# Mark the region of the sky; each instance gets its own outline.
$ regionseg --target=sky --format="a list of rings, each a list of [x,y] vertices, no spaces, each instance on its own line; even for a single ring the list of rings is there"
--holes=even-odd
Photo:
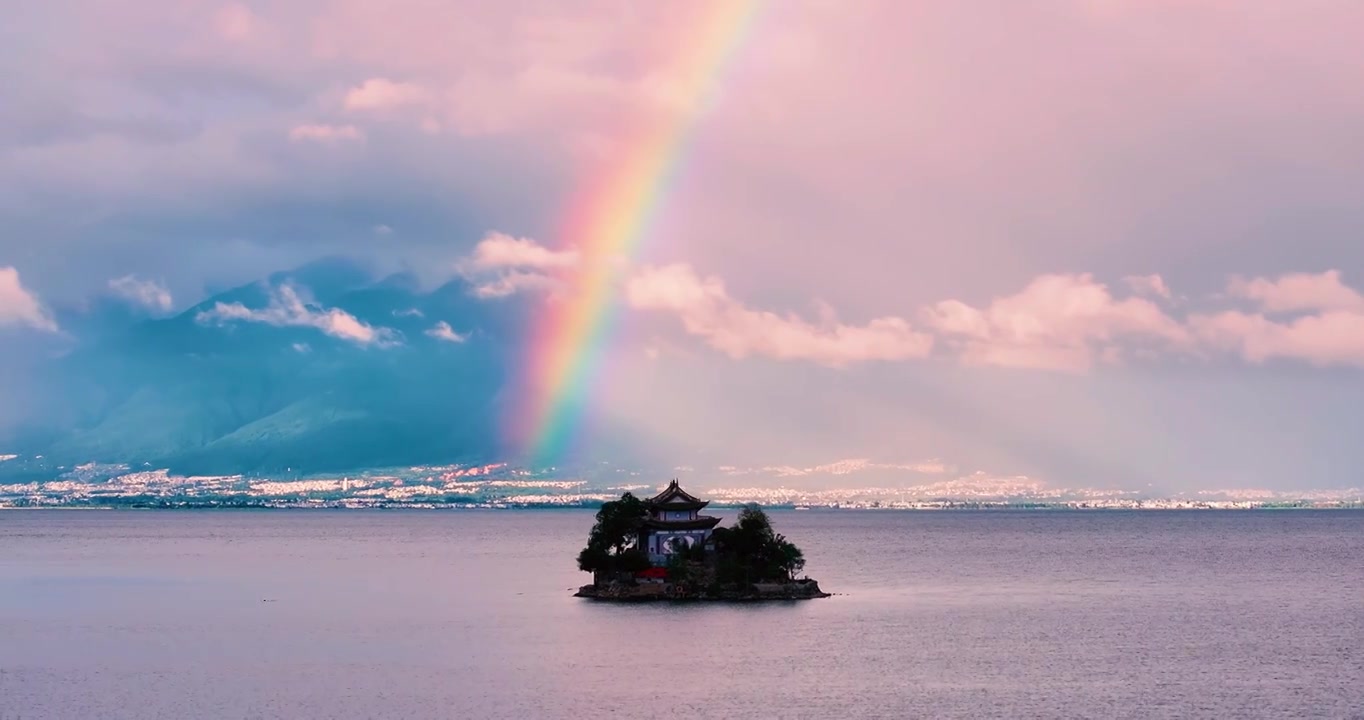
[[[465,276],[492,302],[522,292],[571,304],[585,256],[569,220],[648,126],[687,130],[634,251],[619,257],[607,297],[617,317],[589,401],[604,413],[670,439],[678,454],[757,464],[817,463],[852,457],[1032,476],[1067,485],[1308,488],[1360,486],[1364,381],[1364,58],[1356,47],[1364,6],[1348,1],[1055,0],[1045,3],[787,0],[759,4],[701,102],[683,63],[706,38],[697,28],[726,2],[329,0],[251,2],[55,0],[10,8],[0,41],[0,341],[15,349],[0,370],[21,374],[53,349],[82,341],[57,318],[95,297],[115,297],[152,317],[183,311],[217,292],[323,256],[346,254],[419,275],[430,287]]]

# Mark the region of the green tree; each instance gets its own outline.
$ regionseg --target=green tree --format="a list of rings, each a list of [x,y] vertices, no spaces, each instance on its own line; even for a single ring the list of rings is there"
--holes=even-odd
[[[779,566],[786,574],[789,579],[794,580],[796,575],[804,568],[805,562],[802,551],[796,546],[781,536],[778,536],[777,551]]]
[[[579,569],[584,572],[596,572],[610,569],[612,558],[605,548],[589,545],[580,552],[577,560]]]
[[[604,503],[596,515],[596,521],[590,532],[588,546],[613,549],[615,555],[620,555],[637,542],[640,525],[647,516],[647,509],[642,501],[629,492],[625,492],[619,501],[609,501]]]
[[[640,525],[647,516],[647,509],[643,502],[627,491],[620,500],[604,502],[596,515],[596,521],[590,532],[587,545],[578,556],[578,566],[581,571],[602,574],[636,572],[648,568],[650,564],[647,555],[637,547]]]
[[[795,545],[773,530],[770,519],[761,507],[752,504],[743,507],[733,527],[716,529],[711,536],[717,551],[715,567],[718,579],[725,584],[791,580],[804,566],[803,553]]]
[[[760,505],[753,502],[744,506],[737,517],[735,527],[738,532],[757,538],[770,538],[773,534],[770,519]]]

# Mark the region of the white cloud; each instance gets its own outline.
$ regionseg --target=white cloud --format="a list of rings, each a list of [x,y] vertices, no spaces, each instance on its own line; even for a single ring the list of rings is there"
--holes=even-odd
[[[166,313],[172,309],[174,301],[170,292],[162,285],[154,281],[142,281],[130,275],[112,280],[108,284],[111,291],[121,298],[133,304],[155,311]]]
[[[420,309],[413,308],[402,310],[396,310],[392,312],[395,317],[416,317],[421,318],[426,316]]]
[[[23,286],[17,269],[13,267],[0,267],[0,327],[11,326],[25,326],[48,332],[58,332],[58,326],[36,297]]]
[[[1276,279],[1233,277],[1229,283],[1228,292],[1231,296],[1255,301],[1264,312],[1281,313],[1314,310],[1364,312],[1364,295],[1344,284],[1339,270],[1330,270],[1319,274],[1299,273],[1286,274]]]
[[[556,278],[535,272],[512,271],[501,274],[493,279],[481,282],[476,285],[473,292],[475,296],[484,299],[491,299],[505,297],[524,291],[546,291],[558,288],[561,284]]]
[[[495,231],[487,234],[475,247],[471,254],[457,265],[459,272],[476,285],[472,293],[479,298],[488,299],[505,297],[524,291],[551,291],[562,287],[561,275],[580,264],[580,255],[575,249],[555,250],[548,248],[529,238],[517,238]]]
[[[449,323],[444,321],[441,321],[424,333],[428,336],[442,341],[454,343],[462,343],[468,341],[469,335],[455,332]]]
[[[1038,277],[1017,294],[997,299],[982,310],[953,299],[936,303],[922,313],[927,323],[948,338],[966,364],[1057,370],[1078,372],[1089,369],[1097,361],[1116,362],[1122,354],[1121,341],[1136,338],[1178,348],[1188,347],[1191,337],[1184,327],[1149,300],[1141,298],[1114,299],[1106,287],[1088,274],[1072,275],[1046,275]]]
[[[578,263],[580,258],[578,252],[573,249],[558,251],[547,248],[533,240],[528,238],[516,238],[500,232],[490,232],[475,247],[469,263],[474,269],[486,270],[508,268],[546,270],[561,269],[572,267]]]
[[[432,99],[431,93],[419,85],[406,82],[395,82],[382,77],[369,79],[348,91],[343,101],[344,109],[351,111],[369,111],[394,109],[428,104]]]
[[[286,285],[273,290],[269,305],[262,309],[250,309],[239,303],[217,303],[213,309],[199,313],[195,320],[202,324],[214,323],[221,324],[237,321],[262,323],[278,327],[313,327],[332,337],[366,346],[388,347],[399,344],[394,330],[370,326],[345,311],[335,308],[317,308],[303,301],[293,287]]]
[[[293,127],[289,133],[290,139],[296,142],[308,142],[331,143],[364,140],[364,132],[352,125],[306,124]]]
[[[1117,365],[1134,356],[1153,358],[1164,354],[1207,359],[1212,351],[1232,351],[1255,364],[1271,357],[1293,358],[1319,365],[1364,363],[1354,329],[1364,311],[1364,296],[1341,282],[1339,272],[1231,281],[1229,295],[1258,301],[1268,311],[1322,309],[1331,311],[1283,323],[1237,312],[1177,318],[1156,302],[1177,297],[1159,274],[1122,278],[1132,295],[1120,298],[1090,274],[1050,274],[1038,276],[1017,293],[977,307],[958,300],[944,300],[920,309],[921,328],[893,314],[859,326],[842,324],[833,309],[819,302],[813,319],[750,309],[730,296],[722,280],[714,276],[702,277],[686,264],[633,269],[621,263],[626,303],[634,309],[671,312],[680,318],[686,331],[731,357],[763,356],[838,366],[869,360],[901,360],[927,357],[934,347],[944,347],[964,364],[1085,373],[1096,365]],[[530,239],[490,232],[459,267],[475,283],[473,295],[495,299],[526,291],[565,292],[565,276],[584,262],[576,250],[551,250]]]
[[[392,235],[394,231],[390,226],[383,224],[379,224],[372,227],[372,229],[374,234],[378,236],[384,237]]]
[[[932,350],[933,337],[913,330],[906,320],[896,317],[879,318],[861,326],[844,325],[829,316],[817,325],[794,315],[782,316],[771,312],[751,310],[729,296],[722,282],[714,277],[700,278],[690,266],[678,264],[659,268],[644,268],[627,282],[626,295],[629,304],[636,309],[669,311],[679,316],[687,332],[703,338],[713,347],[736,359],[756,355],[785,360],[808,360],[828,366],[842,366],[857,362],[925,357]]]

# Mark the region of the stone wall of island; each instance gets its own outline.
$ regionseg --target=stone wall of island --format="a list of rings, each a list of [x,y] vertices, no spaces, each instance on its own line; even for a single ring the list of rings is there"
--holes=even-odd
[[[597,600],[625,602],[640,601],[680,601],[684,600],[701,601],[780,601],[813,599],[831,597],[830,593],[822,591],[817,581],[808,578],[784,583],[757,583],[746,586],[699,586],[683,584],[644,582],[633,583],[618,582],[599,585],[584,585],[573,596]]]

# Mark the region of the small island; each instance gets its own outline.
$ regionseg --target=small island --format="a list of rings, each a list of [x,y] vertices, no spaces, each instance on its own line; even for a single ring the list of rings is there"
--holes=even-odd
[[[593,574],[593,583],[580,588],[574,596],[609,601],[683,600],[724,601],[797,600],[830,597],[812,578],[796,576],[805,566],[802,550],[773,530],[767,514],[757,505],[745,505],[732,527],[718,527],[721,518],[699,514],[709,503],[684,492],[674,479],[658,496],[643,500],[626,491],[619,500],[605,502],[598,513],[586,546],[578,556],[579,569]]]

